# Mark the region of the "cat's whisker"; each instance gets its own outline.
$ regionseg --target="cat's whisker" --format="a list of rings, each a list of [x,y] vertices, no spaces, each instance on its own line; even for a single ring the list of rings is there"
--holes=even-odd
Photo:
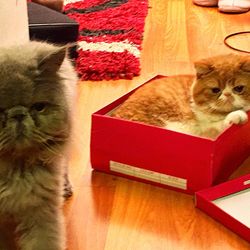
[[[51,135],[47,133],[39,131],[34,131],[34,135],[41,136],[39,137],[45,141],[49,140],[58,141],[58,142],[61,141],[65,141],[66,138],[67,140],[67,137],[65,136],[59,135],[61,136],[55,135]]]
[[[4,149],[10,142],[10,138],[11,139],[9,135],[7,134],[3,136],[0,138],[0,151]]]
[[[47,146],[45,147],[53,150],[53,154],[54,152],[55,151],[57,155],[59,153],[53,149],[55,148],[53,147],[52,146],[48,141],[49,141],[49,140],[40,136],[37,135],[35,138],[36,141],[40,144],[44,146]],[[53,146],[56,146],[61,144],[56,143],[58,142],[54,140],[52,140]]]
[[[68,136],[65,132],[65,134],[60,132],[60,133],[54,135],[46,134],[44,135],[48,137],[48,139],[59,141],[65,141],[68,137]]]
[[[10,135],[5,133],[6,132],[1,132],[0,135],[0,143],[3,139],[4,140],[9,137],[10,137]]]
[[[47,142],[48,140],[48,138],[44,138],[41,134],[42,133],[36,133],[35,135],[34,133],[34,138],[42,145],[52,153],[55,155],[60,155],[60,154],[59,150],[58,150]],[[55,141],[53,141],[53,142],[55,146],[57,145]]]
[[[47,141],[48,140],[52,140],[53,138],[54,137],[44,135],[42,132],[36,131],[34,133],[34,138],[40,142],[42,143]]]
[[[61,155],[60,151],[56,150],[53,146],[52,148],[48,143],[42,143],[48,151],[50,151],[52,154],[60,156]]]
[[[53,147],[50,145],[49,144],[47,141],[47,139],[43,137],[38,134],[37,133],[34,137],[37,142],[38,142],[50,152],[54,155],[60,155],[59,149],[58,151],[55,147]]]
[[[1,145],[7,142],[9,137],[8,136],[4,136],[6,137],[0,139],[0,145]]]
[[[36,133],[34,133],[34,139],[40,143],[46,142],[48,139],[49,138],[46,138],[40,134]]]

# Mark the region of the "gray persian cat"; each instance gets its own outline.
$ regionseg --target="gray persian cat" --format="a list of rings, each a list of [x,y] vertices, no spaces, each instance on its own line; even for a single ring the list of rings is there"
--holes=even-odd
[[[2,226],[6,219],[14,222],[17,248],[23,250],[62,250],[66,248],[62,207],[66,171],[64,158],[70,141],[72,113],[77,77],[73,67],[66,55],[66,48],[38,42],[30,42],[26,44],[5,48],[0,48],[0,219]],[[6,248],[1,248],[0,242],[0,250],[6,250]]]

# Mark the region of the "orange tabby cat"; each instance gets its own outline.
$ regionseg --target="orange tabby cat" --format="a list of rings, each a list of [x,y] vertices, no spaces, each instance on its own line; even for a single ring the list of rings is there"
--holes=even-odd
[[[250,110],[250,57],[241,55],[231,54],[218,56],[202,60],[195,63],[196,76],[182,75],[159,79],[150,82],[141,87],[136,91],[119,107],[114,112],[112,116],[131,120],[162,127],[172,130],[194,135],[205,137],[214,138],[231,124],[239,124],[247,122],[248,118],[246,111]]]

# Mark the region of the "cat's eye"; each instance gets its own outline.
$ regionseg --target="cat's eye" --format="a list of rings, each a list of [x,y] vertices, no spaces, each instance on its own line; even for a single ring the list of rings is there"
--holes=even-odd
[[[220,92],[221,91],[220,88],[216,87],[215,87],[211,89],[212,93],[216,94]]]
[[[43,112],[45,109],[47,105],[47,103],[43,102],[39,102],[37,103],[36,103],[32,105],[32,109],[35,110],[39,112]]]
[[[235,86],[233,89],[234,92],[238,93],[242,93],[244,89],[244,86],[242,85],[237,85],[239,86]]]

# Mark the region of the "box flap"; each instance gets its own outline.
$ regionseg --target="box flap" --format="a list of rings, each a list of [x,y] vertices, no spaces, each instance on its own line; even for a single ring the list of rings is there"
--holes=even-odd
[[[205,212],[212,217],[219,221],[227,227],[248,241],[250,241],[250,178],[250,174],[244,176],[210,188],[205,190],[200,191],[196,193],[196,206]]]

